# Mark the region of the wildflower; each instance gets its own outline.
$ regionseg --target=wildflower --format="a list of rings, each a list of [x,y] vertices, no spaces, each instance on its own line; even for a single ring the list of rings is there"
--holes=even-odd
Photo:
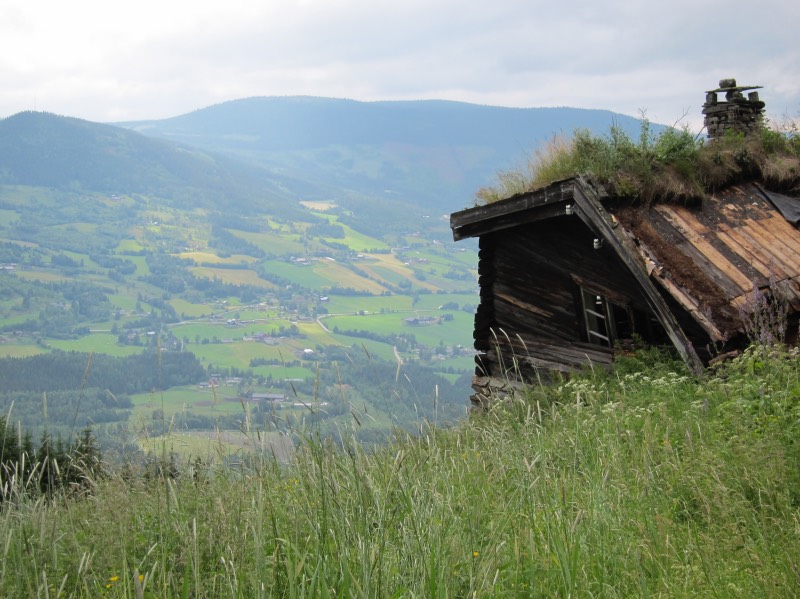
[[[475,558],[479,557],[479,552],[475,550],[472,553],[472,557]]]

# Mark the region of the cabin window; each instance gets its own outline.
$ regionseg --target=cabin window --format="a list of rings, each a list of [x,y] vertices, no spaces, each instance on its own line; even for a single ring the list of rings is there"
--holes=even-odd
[[[586,338],[589,342],[608,347],[612,347],[617,339],[631,337],[633,330],[633,324],[630,312],[627,308],[613,303],[603,296],[594,292],[581,288],[581,295],[584,331]]]

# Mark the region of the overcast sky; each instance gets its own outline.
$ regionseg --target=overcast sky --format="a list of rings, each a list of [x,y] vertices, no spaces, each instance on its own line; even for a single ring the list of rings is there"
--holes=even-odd
[[[688,111],[687,123],[698,129],[705,90],[715,88],[720,78],[735,77],[740,85],[762,85],[761,96],[771,117],[800,117],[800,3],[796,0],[668,0],[659,4],[640,0],[390,0],[135,0],[0,0],[0,118],[25,110],[40,110],[102,122],[170,117],[235,98],[275,95],[310,95],[364,100],[443,99],[515,107],[564,106],[607,109],[636,116],[643,108],[653,122],[673,123]]]

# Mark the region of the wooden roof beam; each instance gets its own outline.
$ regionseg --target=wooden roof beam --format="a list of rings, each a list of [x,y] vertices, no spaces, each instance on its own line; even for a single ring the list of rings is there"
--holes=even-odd
[[[704,366],[694,349],[661,295],[650,278],[632,241],[625,236],[612,222],[611,216],[602,205],[595,191],[582,177],[577,177],[573,195],[577,208],[575,212],[590,228],[607,241],[638,282],[651,308],[684,361],[692,372],[700,377],[704,371]]]

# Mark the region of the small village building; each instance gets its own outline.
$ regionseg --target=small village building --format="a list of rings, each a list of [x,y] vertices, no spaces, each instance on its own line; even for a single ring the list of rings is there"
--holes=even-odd
[[[610,366],[616,353],[631,348],[635,340],[674,347],[690,369],[697,374],[720,355],[739,350],[748,344],[748,327],[756,311],[783,308],[790,342],[796,342],[800,299],[800,198],[767,189],[760,181],[740,182],[693,202],[647,204],[611,196],[585,176],[575,176],[540,189],[451,214],[453,239],[478,238],[480,302],[475,316],[474,345],[477,351],[473,406],[486,407],[493,396],[505,394],[552,371],[569,372],[592,365]],[[714,96],[714,119],[733,125],[737,110],[750,120],[753,106],[742,99],[734,80],[722,81],[720,88],[733,87],[734,107],[721,106]],[[749,98],[760,112],[764,104],[753,95]]]
[[[286,401],[286,397],[285,394],[279,393],[253,393],[251,397],[252,401],[257,402],[265,402],[278,403]]]
[[[403,319],[404,324],[408,326],[428,326],[437,324],[441,324],[441,318],[437,316],[416,316],[412,317],[408,317]]]

